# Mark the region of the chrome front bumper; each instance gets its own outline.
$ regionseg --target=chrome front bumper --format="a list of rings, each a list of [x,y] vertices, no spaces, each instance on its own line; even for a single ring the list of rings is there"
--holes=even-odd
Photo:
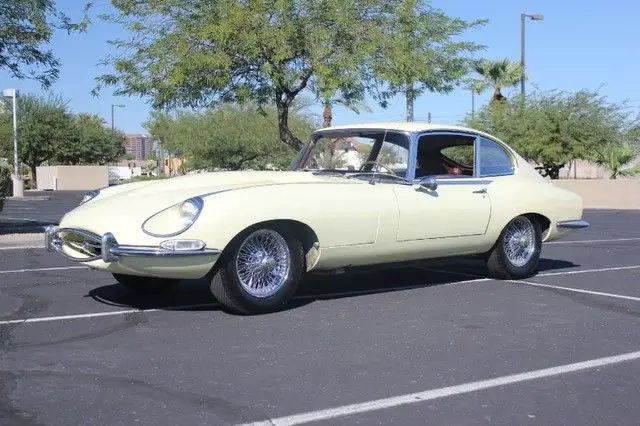
[[[572,229],[580,229],[589,227],[590,225],[589,223],[583,220],[569,220],[567,221],[561,221],[557,223],[557,227],[559,228]]]
[[[73,228],[62,228],[51,225],[45,228],[45,248],[51,252],[57,252],[74,261],[81,262],[88,262],[100,259],[106,263],[115,262],[122,256],[165,257],[178,257],[191,256],[214,255],[220,254],[221,250],[204,248],[197,250],[171,250],[156,246],[145,246],[119,245],[114,237],[111,233],[107,233],[101,236],[79,229]],[[66,253],[63,246],[68,243],[60,233],[68,233],[81,238],[82,243],[80,247],[88,252],[85,257],[75,257]],[[78,248],[78,242],[73,242],[76,244],[75,248]]]

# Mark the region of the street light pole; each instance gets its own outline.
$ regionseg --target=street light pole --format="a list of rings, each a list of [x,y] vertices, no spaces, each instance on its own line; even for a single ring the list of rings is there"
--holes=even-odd
[[[530,14],[521,13],[521,93],[524,98],[525,91],[525,18],[529,17],[532,20],[544,20],[544,16],[541,14],[536,14],[528,15]]]
[[[111,104],[111,123],[112,133],[116,132],[115,131],[114,120],[114,107],[118,107],[123,108],[126,106],[122,104]]]
[[[22,180],[20,179],[19,166],[18,143],[17,120],[17,102],[16,98],[19,92],[15,89],[5,89],[3,92],[3,96],[12,98],[13,131],[14,164],[13,183],[13,198],[22,198],[24,195],[24,186]]]

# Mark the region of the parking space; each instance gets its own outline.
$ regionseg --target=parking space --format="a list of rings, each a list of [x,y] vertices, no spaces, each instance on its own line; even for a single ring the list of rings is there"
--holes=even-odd
[[[421,424],[633,424],[640,413],[637,374],[640,370],[640,339],[637,332],[640,319],[640,212],[587,212],[593,227],[557,244],[545,244],[539,274],[521,282],[488,280],[482,263],[474,259],[458,259],[308,279],[291,307],[279,313],[250,317],[225,314],[209,294],[205,280],[186,281],[180,288],[159,297],[140,298],[119,287],[110,276],[79,267],[39,249],[1,251],[0,261],[0,424],[93,424],[244,424],[254,422],[275,425],[313,423],[325,425]]]

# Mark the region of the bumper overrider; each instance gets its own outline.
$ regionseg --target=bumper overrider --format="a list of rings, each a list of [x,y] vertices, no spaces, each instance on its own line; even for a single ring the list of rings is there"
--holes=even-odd
[[[52,225],[45,227],[45,248],[51,252],[56,252],[71,260],[78,262],[89,262],[97,260],[101,260],[106,263],[116,262],[122,256],[149,257],[178,257],[212,255],[219,255],[222,250],[206,248],[204,242],[197,240],[170,240],[164,241],[158,246],[120,245],[111,233],[99,235],[81,229],[62,227]]]
[[[557,223],[557,227],[561,229],[581,229],[589,227],[590,225],[589,223],[583,220],[569,220],[565,221],[561,221]]]

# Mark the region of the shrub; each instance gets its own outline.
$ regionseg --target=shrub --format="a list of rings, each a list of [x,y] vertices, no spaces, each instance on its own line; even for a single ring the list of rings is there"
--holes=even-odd
[[[4,199],[10,194],[12,186],[11,175],[11,169],[8,167],[0,164],[0,211],[2,211],[4,204]]]

